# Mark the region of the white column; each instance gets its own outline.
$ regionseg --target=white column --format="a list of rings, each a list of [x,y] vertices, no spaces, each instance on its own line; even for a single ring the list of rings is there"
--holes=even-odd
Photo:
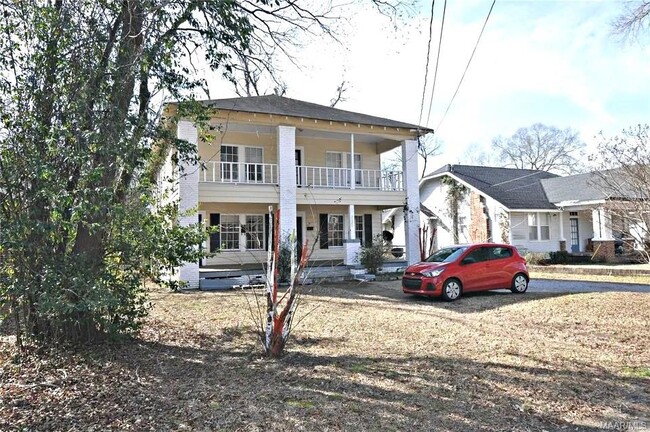
[[[198,222],[199,188],[199,165],[187,162],[183,162],[181,166],[179,182],[179,226],[188,226]],[[198,262],[188,262],[183,264],[180,268],[177,276],[181,282],[187,282],[187,288],[198,289],[200,278]],[[198,133],[196,128],[192,122],[184,120],[180,120],[177,126],[177,137],[180,139],[196,145],[198,141]]]
[[[360,244],[360,240],[356,239],[355,224],[355,206],[351,204],[348,210],[348,238],[344,240],[345,251],[344,264],[347,265],[354,265],[358,264],[358,254],[361,246]]]
[[[350,148],[351,146],[350,155],[350,189],[355,189],[356,184],[355,167],[355,160],[354,155],[355,147],[354,138],[354,134],[350,134]]]
[[[560,211],[559,214],[559,225],[560,223],[559,230],[559,240],[562,241],[566,241],[565,237],[564,236],[564,228],[563,215],[563,211]]]
[[[418,144],[416,140],[406,140],[402,142],[402,165],[404,184],[406,195],[406,205],[404,215],[405,238],[407,259],[408,264],[412,264],[420,261],[419,232],[419,215],[420,203],[418,173]]]
[[[599,208],[592,210],[592,219],[593,229],[594,235],[593,240],[598,240],[603,241],[610,240],[614,240],[613,231],[612,232],[611,214],[603,207],[599,207]]]
[[[287,236],[296,230],[296,180],[295,151],[296,131],[295,127],[289,126],[277,126],[278,175],[280,218],[280,229],[281,237]]]

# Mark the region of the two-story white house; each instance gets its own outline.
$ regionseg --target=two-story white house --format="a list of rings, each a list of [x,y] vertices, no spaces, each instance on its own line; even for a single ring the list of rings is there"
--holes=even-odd
[[[426,128],[402,122],[338,109],[274,95],[204,101],[213,111],[209,122],[216,132],[210,143],[200,140],[196,125],[188,120],[180,120],[176,125],[177,138],[198,145],[200,164],[183,166],[183,175],[177,175],[170,185],[177,190],[182,215],[180,224],[190,224],[200,220],[208,226],[219,225],[219,231],[211,236],[205,247],[216,254],[200,263],[188,263],[180,269],[180,278],[193,287],[199,287],[199,266],[216,269],[243,266],[261,266],[266,260],[269,231],[268,207],[280,208],[280,229],[284,236],[293,231],[301,245],[307,241],[313,249],[310,260],[355,265],[360,246],[369,244],[374,236],[381,233],[381,210],[414,202],[415,211],[403,221],[405,228],[406,257],[409,262],[418,262],[418,217],[419,193],[417,173],[417,149],[419,137],[432,131]],[[380,155],[401,147],[403,164],[402,171],[381,172]],[[175,169],[170,159],[160,176],[174,177]]]

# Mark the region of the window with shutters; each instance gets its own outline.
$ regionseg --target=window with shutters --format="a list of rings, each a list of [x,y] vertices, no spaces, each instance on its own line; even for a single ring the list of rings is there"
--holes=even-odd
[[[330,246],[343,246],[343,236],[344,232],[343,219],[344,221],[343,215],[329,215],[328,220],[328,242]]]
[[[260,250],[264,249],[264,241],[265,237],[264,232],[264,215],[245,215],[245,224],[244,224],[246,239],[246,250]]]
[[[354,216],[355,222],[355,238],[361,241],[361,245],[365,245],[364,238],[364,219],[363,215],[356,215]]]
[[[220,229],[222,246],[223,250],[240,250],[240,224],[239,215],[225,215],[221,214],[221,225]]]

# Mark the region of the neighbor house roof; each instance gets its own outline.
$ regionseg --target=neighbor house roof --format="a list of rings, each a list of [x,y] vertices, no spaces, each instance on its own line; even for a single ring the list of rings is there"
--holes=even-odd
[[[434,130],[425,127],[403,122],[364,114],[348,111],[304,101],[273,95],[265,96],[257,96],[207,100],[202,103],[218,109],[243,112],[269,114],[341,122],[414,130],[419,130],[423,135]]]
[[[586,173],[566,177],[548,178],[541,181],[542,186],[550,202],[559,203],[593,201],[598,201],[607,199],[606,195],[602,190],[595,186],[594,182],[598,179],[597,174],[593,173]]]
[[[631,182],[627,181],[630,175],[636,178],[646,178],[650,170],[647,166],[636,166],[628,166],[628,167],[609,170],[597,171],[558,178],[542,180],[542,185],[550,201],[561,204],[601,201],[611,199],[647,199],[648,193],[644,184],[638,189],[638,182]],[[646,171],[640,174],[638,170]]]
[[[556,175],[545,171],[536,170],[462,165],[447,165],[442,167],[425,177],[422,181],[447,175],[451,175],[499,202],[509,209],[555,209],[556,207],[548,198],[540,181],[544,179],[560,178]]]

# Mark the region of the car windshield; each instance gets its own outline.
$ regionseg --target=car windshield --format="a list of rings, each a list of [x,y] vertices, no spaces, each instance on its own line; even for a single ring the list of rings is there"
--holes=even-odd
[[[451,262],[457,259],[467,248],[467,246],[458,246],[454,247],[449,247],[441,249],[436,252],[427,258],[424,262]]]

